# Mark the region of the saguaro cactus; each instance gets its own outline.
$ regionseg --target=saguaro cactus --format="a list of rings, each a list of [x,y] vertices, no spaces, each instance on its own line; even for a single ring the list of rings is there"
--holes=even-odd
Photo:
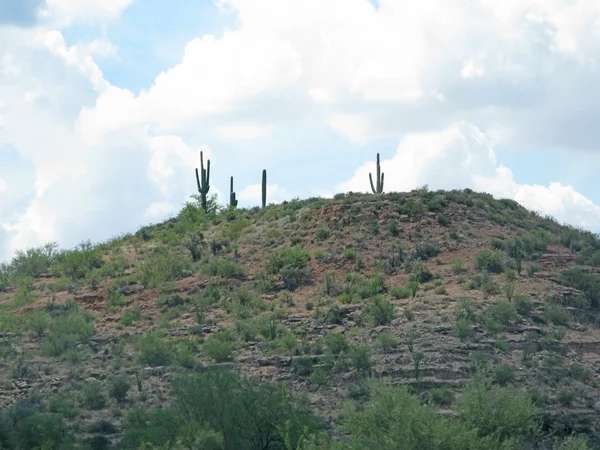
[[[380,156],[378,152],[377,155],[377,177],[376,188],[373,182],[371,173],[369,173],[369,177],[371,188],[374,194],[379,194],[383,193],[384,178],[384,174],[382,172],[381,174],[380,163]]]
[[[210,173],[210,160],[207,160],[207,169],[204,168],[203,159],[203,153],[201,150],[200,154],[201,170],[200,175],[197,167],[195,170],[196,175],[198,190],[201,197],[201,205],[206,213],[208,208],[207,203],[207,195],[209,191],[210,187],[209,183]]]
[[[231,176],[230,181],[230,206],[234,208],[237,207],[238,203],[238,201],[236,198],[236,194],[233,189],[233,176]]]
[[[266,208],[266,202],[267,184],[267,174],[266,169],[263,169],[262,176],[262,208]]]

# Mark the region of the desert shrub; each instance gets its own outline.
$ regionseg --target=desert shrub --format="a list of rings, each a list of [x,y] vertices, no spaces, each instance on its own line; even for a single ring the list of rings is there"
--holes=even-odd
[[[171,345],[166,339],[166,338],[156,332],[151,331],[142,336],[138,339],[137,346],[139,353],[140,363],[151,366],[165,366],[169,364],[171,360]]]
[[[325,337],[325,343],[328,353],[336,355],[349,350],[350,344],[348,340],[345,335],[339,332],[332,332]]]
[[[67,250],[60,252],[56,258],[56,272],[73,280],[77,280],[86,276],[92,269],[101,267],[104,263],[102,257],[102,253],[99,247],[94,247],[89,240],[80,244],[72,250]]]
[[[377,272],[370,278],[366,280],[360,290],[360,294],[363,299],[373,297],[384,292],[385,290],[385,285],[384,278],[383,274]]]
[[[140,282],[147,288],[153,288],[158,287],[167,282],[178,280],[185,275],[190,274],[191,262],[188,258],[184,258],[180,255],[174,252],[170,252],[166,247],[159,247],[154,249],[152,253],[138,266]]]
[[[95,410],[103,409],[106,405],[106,398],[102,389],[101,384],[97,381],[88,381],[84,386],[82,393],[82,402],[84,406],[90,409]]]
[[[125,449],[139,449],[143,443],[164,448],[175,448],[174,444],[185,439],[190,443],[189,448],[208,448],[228,450],[246,449],[253,450],[282,450],[289,448],[283,440],[283,429],[290,448],[300,448],[298,444],[303,434],[310,434],[322,428],[322,422],[310,413],[308,402],[291,396],[277,386],[249,380],[233,372],[210,368],[200,374],[178,377],[173,382],[174,406],[169,409],[147,411],[137,408],[128,415],[122,445]]]
[[[367,305],[366,313],[374,326],[385,325],[389,324],[395,317],[395,310],[394,306],[387,298],[382,295],[376,295],[370,299]]]
[[[274,252],[269,255],[267,266],[267,273],[277,274],[282,268],[286,267],[303,268],[310,261],[311,257],[309,252],[301,246],[297,245],[298,246],[288,247]]]
[[[435,388],[430,390],[431,401],[435,404],[442,406],[449,406],[453,404],[455,400],[455,392],[448,388]]]
[[[119,402],[123,402],[127,397],[128,392],[131,387],[131,384],[129,379],[126,375],[122,374],[113,378],[110,384],[110,389],[109,394]]]
[[[382,331],[377,338],[377,346],[383,350],[387,351],[397,347],[399,344],[398,338],[394,334],[389,331]]]
[[[406,299],[410,297],[411,297],[411,292],[409,288],[407,287],[395,287],[390,289],[390,293],[394,299]]]
[[[529,315],[534,308],[534,305],[527,295],[520,294],[516,294],[513,301],[517,311],[520,315],[525,316]]]
[[[303,285],[310,283],[312,279],[312,271],[310,267],[304,267],[284,266],[279,272],[282,278],[283,283],[285,289],[292,291]]]
[[[68,449],[73,440],[68,430],[61,414],[41,412],[33,406],[22,403],[0,412],[0,448],[10,450],[33,449]]]
[[[501,387],[490,387],[480,383],[474,383],[466,387],[463,398],[458,407],[460,418],[463,422],[475,428],[479,437],[488,439],[490,443],[490,448],[520,448],[524,443],[531,442],[539,430],[540,412],[534,405],[533,401],[530,397],[513,386]],[[500,447],[501,443],[508,444],[512,442],[512,446]]]
[[[441,253],[441,249],[436,243],[429,241],[425,241],[417,244],[414,252],[414,256],[421,259],[425,261],[430,258],[438,255]]]
[[[500,385],[504,386],[508,384],[513,382],[515,377],[515,371],[513,366],[509,364],[500,364],[494,371],[493,380]]]
[[[372,402],[366,406],[352,405],[348,406],[341,420],[342,431],[350,436],[349,441],[354,444],[348,448],[369,448],[387,450],[406,448],[417,450],[497,450],[517,447],[520,442],[529,442],[533,436],[537,426],[536,413],[529,400],[514,390],[508,391],[508,388],[496,388],[485,393],[494,396],[490,405],[477,398],[478,391],[469,391],[466,400],[461,401],[461,417],[457,420],[437,415],[434,408],[420,403],[407,387],[393,387],[382,385],[376,385],[371,390]],[[318,448],[346,448],[330,445]]]
[[[550,302],[545,304],[544,309],[544,316],[543,314],[545,320],[552,323],[556,325],[568,325],[571,319],[571,315],[567,309],[560,305],[555,303]]]
[[[221,338],[218,336],[212,336],[206,339],[202,347],[204,354],[218,363],[228,361],[232,359],[233,355],[233,347],[231,343],[226,340]]]
[[[600,275],[592,272],[587,271],[581,267],[572,267],[562,272],[560,280],[563,285],[577,289],[583,292],[584,294],[589,300],[592,307],[597,308],[600,304]]]
[[[29,276],[35,278],[39,277],[44,272],[46,272],[55,261],[58,255],[56,243],[48,243],[43,246],[32,248],[25,250],[18,250],[9,265],[5,265],[3,270],[5,280],[8,281],[9,275],[16,278],[24,276]]]
[[[475,259],[475,268],[480,271],[485,271],[493,273],[501,273],[503,270],[503,261],[504,257],[503,253],[499,250],[482,249],[476,254]]]
[[[60,356],[79,345],[88,341],[94,335],[94,326],[91,316],[80,311],[78,307],[73,303],[68,303],[64,308],[53,311],[53,317],[47,325],[46,334],[42,340],[40,346],[42,353],[47,356]]]
[[[485,310],[482,317],[487,330],[493,333],[507,329],[511,325],[513,325],[520,321],[520,317],[513,303],[505,301],[496,301],[489,305]]]
[[[243,267],[239,264],[235,262],[225,258],[217,258],[219,259],[214,259],[202,267],[202,272],[210,276],[219,276],[225,278],[236,278],[240,279],[245,277],[245,271]]]

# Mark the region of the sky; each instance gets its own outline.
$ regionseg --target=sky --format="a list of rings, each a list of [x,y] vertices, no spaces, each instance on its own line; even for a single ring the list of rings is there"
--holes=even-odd
[[[600,193],[597,176],[600,165],[600,3],[596,0],[376,0],[71,0],[0,0],[0,261],[7,261],[18,251],[56,241],[61,248],[70,248],[85,240],[103,241],[175,215],[196,191],[194,168],[199,166],[199,151],[211,160],[211,192],[228,202],[229,178],[233,176],[240,207],[259,205],[262,169],[268,169],[268,201],[370,191],[368,173],[375,170],[375,155],[380,152],[386,191],[408,191],[427,184],[430,189],[472,189],[515,200],[527,208],[594,232],[600,231]]]

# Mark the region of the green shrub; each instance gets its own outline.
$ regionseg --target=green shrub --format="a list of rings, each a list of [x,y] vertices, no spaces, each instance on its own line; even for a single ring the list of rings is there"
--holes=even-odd
[[[239,264],[235,262],[225,258],[219,258],[211,261],[202,267],[202,272],[210,276],[219,276],[225,278],[233,278],[242,279],[246,276],[244,268]]]
[[[101,267],[104,263],[102,256],[101,250],[97,247],[92,246],[91,241],[87,241],[80,244],[73,250],[66,250],[59,253],[56,259],[57,272],[64,276],[68,277],[73,280],[77,280],[85,277],[92,269]]]
[[[370,318],[374,326],[387,325],[395,318],[395,307],[387,298],[381,295],[375,295],[367,304],[367,308],[366,313]]]
[[[159,287],[163,284],[168,282],[175,281],[190,273],[191,261],[174,252],[170,252],[166,247],[159,247],[154,249],[152,253],[138,266],[140,281],[146,288],[152,288]]]
[[[288,290],[292,291],[303,285],[310,283],[312,276],[312,271],[310,267],[304,267],[284,266],[279,272],[282,278],[284,284],[284,288]]]
[[[475,268],[480,271],[485,271],[493,273],[501,273],[504,267],[503,262],[504,257],[503,253],[499,250],[482,249],[476,254],[475,259]]]
[[[94,335],[94,326],[89,315],[82,313],[74,303],[69,303],[61,309],[55,311],[53,319],[49,322],[46,334],[42,340],[40,346],[42,354],[49,356],[60,356],[79,345],[88,341]]]
[[[49,269],[52,264],[56,261],[58,255],[56,243],[48,243],[43,246],[29,249],[25,251],[17,250],[9,265],[4,266],[3,273],[4,282],[7,283],[10,277],[18,278],[25,276],[36,278]]]
[[[122,402],[126,400],[128,392],[131,387],[131,384],[128,377],[122,374],[116,377],[111,381],[110,388],[110,395],[118,402]]]
[[[544,307],[544,319],[556,325],[561,325],[565,326],[568,325],[571,319],[571,316],[567,309],[560,305],[553,303],[546,303]]]
[[[589,299],[592,307],[597,308],[600,304],[600,275],[593,272],[589,272],[581,267],[572,267],[562,272],[560,279],[563,285],[577,289],[583,292],[585,296]]]
[[[325,340],[325,344],[329,353],[336,355],[349,350],[350,344],[346,336],[339,332],[332,332],[326,336]]]
[[[390,293],[394,299],[406,299],[410,297],[411,297],[411,292],[409,288],[407,287],[393,287],[395,288],[391,288]]]
[[[395,335],[389,331],[382,331],[377,338],[377,343],[378,347],[385,351],[387,351],[396,348],[399,344],[399,342]]]
[[[106,398],[102,390],[102,387],[100,383],[96,381],[88,381],[84,386],[82,394],[82,399],[83,405],[90,409],[95,410],[103,409],[106,405]]]
[[[494,381],[500,385],[504,386],[513,382],[515,377],[514,367],[508,364],[501,364],[495,369],[494,374]]]
[[[311,258],[310,253],[302,247],[297,245],[298,246],[288,247],[270,254],[268,259],[267,268],[267,273],[277,274],[284,267],[304,268]]]
[[[446,406],[446,407],[450,406],[454,403],[455,399],[455,392],[448,388],[433,388],[430,392],[432,402],[437,405],[442,406]]]
[[[166,366],[170,364],[171,360],[171,345],[164,337],[155,332],[151,331],[142,336],[138,340],[137,345],[139,353],[140,363],[151,366]]]
[[[203,347],[203,351],[205,355],[214,360],[218,363],[228,361],[232,359],[233,355],[233,347],[230,342],[215,336],[211,336],[204,341]]]

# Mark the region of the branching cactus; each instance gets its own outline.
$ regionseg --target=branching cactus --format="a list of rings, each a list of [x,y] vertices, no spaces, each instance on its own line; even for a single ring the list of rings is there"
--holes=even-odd
[[[207,195],[210,189],[209,181],[210,175],[210,160],[207,160],[207,169],[204,168],[203,159],[203,153],[201,150],[200,154],[201,168],[200,174],[197,167],[195,170],[196,175],[198,190],[201,197],[201,205],[205,212],[209,211],[208,210],[207,201]]]
[[[263,169],[262,176],[262,208],[265,208],[266,206],[267,183],[267,174],[266,169]]]
[[[233,189],[233,176],[231,176],[230,181],[230,206],[234,208],[237,207],[238,203],[238,201],[236,198],[236,194]]]
[[[377,175],[376,188],[373,182],[371,173],[369,173],[369,177],[371,188],[374,194],[379,194],[383,193],[384,179],[384,175],[381,171],[380,164],[380,156],[378,152],[377,155],[377,161],[376,165],[377,169]]]

